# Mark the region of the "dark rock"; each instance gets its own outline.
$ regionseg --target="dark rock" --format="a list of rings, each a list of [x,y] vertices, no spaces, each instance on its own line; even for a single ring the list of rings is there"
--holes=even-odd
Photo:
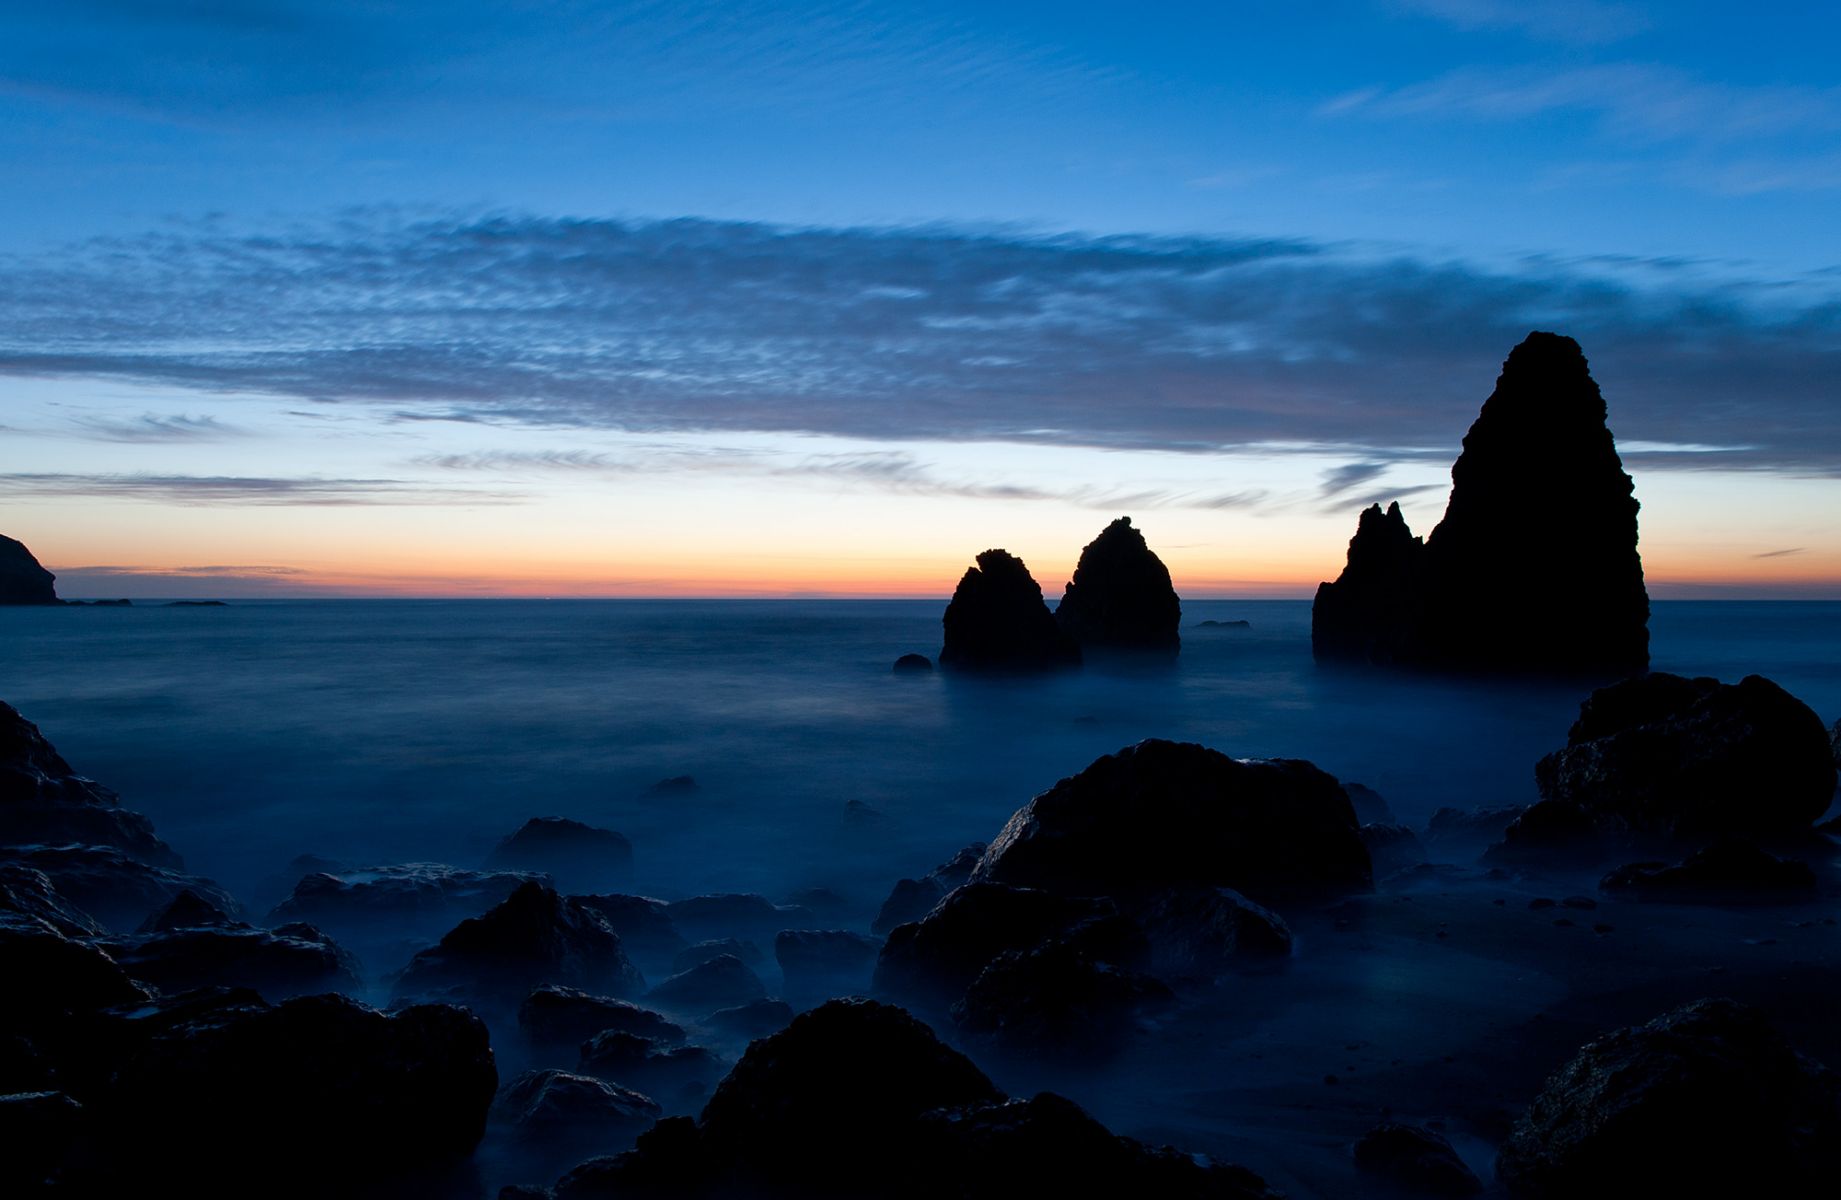
[[[873,806],[859,799],[851,799],[845,802],[840,826],[846,834],[865,834],[879,832],[888,825],[888,816]]]
[[[778,907],[784,908],[803,909],[818,917],[828,919],[844,916],[852,910],[852,902],[835,890],[825,887],[808,887],[791,892]]]
[[[1047,670],[1076,666],[1081,660],[1079,645],[1059,627],[1042,598],[1041,591],[1021,560],[994,548],[977,555],[977,567],[967,568],[943,616],[944,645],[938,659],[940,667],[966,671],[1006,672]]]
[[[906,879],[898,881],[872,923],[872,933],[883,937],[896,926],[921,920],[947,894],[967,881],[987,847],[984,843],[976,843],[958,851],[952,859],[938,866],[920,880]]]
[[[1181,608],[1168,571],[1127,516],[1110,523],[1081,553],[1078,564],[1055,613],[1056,625],[1085,651],[1133,651],[1173,655],[1179,651]]]
[[[1816,899],[1819,894],[1815,872],[1804,862],[1778,858],[1745,842],[1721,841],[1698,852],[1674,867],[1661,863],[1634,863],[1607,874],[1599,884],[1603,890],[1628,898],[1683,904],[1764,904],[1797,903]]]
[[[731,936],[767,942],[777,930],[809,924],[812,914],[806,909],[774,904],[764,896],[757,894],[712,894],[671,902],[666,910],[676,927],[687,936],[697,940],[716,939]]]
[[[624,835],[563,817],[532,818],[498,845],[486,863],[492,869],[522,869],[548,873],[565,886],[595,889],[631,870],[632,845]]]
[[[168,905],[181,893],[190,890],[224,912],[235,913],[241,910],[234,898],[212,881],[147,864],[114,847],[94,845],[62,845],[0,849],[0,864],[43,872],[61,897],[111,929],[131,930]]]
[[[699,792],[701,788],[695,778],[689,775],[680,775],[662,779],[648,787],[645,793],[646,797],[659,798],[670,798],[685,797]]]
[[[574,1048],[604,1030],[636,1035],[658,1044],[675,1045],[685,1042],[685,1030],[661,1015],[626,1001],[589,994],[576,988],[550,985],[534,989],[519,1007],[517,1017],[520,1028],[532,1046],[553,1049],[565,1047]]]
[[[557,984],[615,996],[636,994],[644,988],[644,979],[623,953],[619,937],[597,913],[576,898],[566,898],[537,882],[527,882],[497,907],[482,916],[463,921],[431,948],[418,954],[399,976],[394,992],[398,997],[437,994],[448,988],[502,1007],[511,1007],[540,985]]]
[[[1358,1141],[1354,1149],[1354,1159],[1359,1169],[1411,1191],[1432,1196],[1455,1197],[1474,1195],[1482,1190],[1482,1184],[1443,1136],[1424,1127],[1390,1122],[1374,1126]]]
[[[628,1141],[651,1126],[663,1114],[659,1105],[648,1096],[593,1077],[556,1070],[535,1070],[524,1073],[507,1085],[493,1105],[493,1115],[516,1130],[522,1138],[550,1142],[593,1143],[605,1148],[609,1142]]]
[[[45,569],[24,544],[10,537],[0,535],[0,605],[55,605],[60,603],[55,591],[53,573]]]
[[[463,1010],[443,1005],[419,1006],[388,1016],[339,995],[301,997],[271,1008],[252,998],[246,1003],[210,1005],[191,1019],[171,1020],[123,1064],[106,1102],[121,1169],[137,1179],[184,1179],[187,1189],[214,1193],[234,1183],[234,1195],[276,1189],[298,1195],[312,1185],[341,1186],[397,1171],[459,1160],[479,1142],[498,1080],[484,1024]],[[201,1131],[209,1131],[210,1153],[199,1153]]]
[[[0,702],[0,847],[86,845],[109,847],[150,866],[177,870],[183,865],[178,855],[155,835],[149,818],[122,807],[116,792],[76,774],[33,724],[9,705]]]
[[[933,662],[925,656],[914,653],[908,653],[900,656],[895,662],[892,669],[894,673],[924,673],[931,672],[933,668]]]
[[[668,1009],[683,1012],[706,1012],[714,1009],[731,1007],[766,997],[767,991],[759,976],[736,956],[724,954],[663,980],[650,991],[648,999]]]
[[[1371,868],[1349,800],[1335,779],[1303,760],[1237,760],[1199,745],[1150,739],[1100,759],[1019,808],[987,850],[973,876],[974,880],[1043,888],[1072,895],[1113,895],[1183,883],[1230,887],[1262,901],[1280,897],[1332,895],[1372,889]]]
[[[670,906],[664,901],[648,897],[613,893],[578,896],[581,903],[597,912],[622,939],[623,946],[630,955],[649,964],[667,963],[688,944],[670,915]]]
[[[596,1034],[580,1047],[577,1070],[631,1087],[678,1107],[673,1101],[687,1094],[702,1096],[726,1073],[728,1064],[709,1049],[697,1046],[667,1047],[630,1033],[608,1030]]]
[[[478,915],[504,902],[520,885],[545,878],[528,872],[482,872],[433,863],[411,863],[307,875],[296,884],[291,895],[267,915],[270,923],[304,921],[346,940],[369,937],[382,927],[405,936],[434,936],[452,927],[458,920]]]
[[[826,991],[832,994],[856,991],[869,981],[881,944],[879,940],[847,930],[786,930],[776,934],[775,957],[782,971],[788,993]]]
[[[80,1012],[145,1001],[146,995],[107,954],[94,946],[69,938],[45,921],[25,914],[0,913],[0,1018],[7,1033],[24,1032],[42,1022],[69,1012]]]
[[[1438,808],[1429,820],[1426,840],[1433,845],[1460,845],[1477,846],[1499,840],[1508,826],[1525,811],[1525,806],[1506,806],[1472,810],[1464,810],[1448,807]]]
[[[178,600],[168,602],[162,606],[167,607],[185,607],[189,608],[212,607],[227,607],[227,602],[219,600]]]
[[[992,961],[1008,951],[1027,951],[1055,939],[1075,943],[1102,961],[1134,961],[1143,951],[1141,936],[1110,900],[1066,897],[1045,891],[990,883],[971,883],[954,890],[922,922],[898,927],[890,933],[880,954],[874,977],[875,990],[935,1003],[949,1003],[958,998]]]
[[[288,898],[301,880],[316,874],[344,875],[353,869],[349,864],[316,854],[307,853],[295,856],[281,869],[266,876],[253,887],[251,895],[252,906],[263,911],[271,910]]]
[[[1067,942],[1051,941],[1029,950],[1005,952],[988,964],[950,1012],[963,1035],[992,1042],[1011,1053],[1073,1055],[1082,1058],[1102,1057],[1119,1047],[1141,1012],[1170,1003],[1172,996],[1168,988],[1152,977],[1096,960]]]
[[[1419,656],[1425,545],[1411,533],[1396,501],[1383,512],[1378,502],[1361,512],[1356,533],[1349,542],[1346,565],[1336,581],[1320,584],[1312,607],[1312,647],[1316,660],[1388,665],[1411,663]]]
[[[237,921],[222,909],[190,890],[181,891],[164,909],[151,915],[135,932],[142,934],[153,934],[185,929],[221,926],[248,928],[241,922]]]
[[[101,934],[104,930],[94,919],[62,898],[44,872],[19,865],[0,865],[0,913],[11,913],[42,920],[67,937],[82,938]]]
[[[1361,824],[1393,824],[1398,823],[1389,804],[1381,794],[1366,785],[1355,782],[1343,781],[1342,785]]]
[[[82,1167],[77,1161],[88,1115],[82,1104],[60,1091],[34,1091],[0,1096],[0,1144],[8,1148],[0,1158],[0,1191],[9,1196],[70,1195],[80,1194],[77,1183],[66,1174],[71,1167]]]
[[[1841,1167],[1841,1077],[1793,1049],[1759,1012],[1728,1000],[1699,1000],[1639,1026],[1619,1030],[1589,1043],[1547,1083],[1514,1129],[1497,1162],[1497,1175],[1515,1197],[1642,1196],[1815,1196],[1829,1192]]]
[[[329,937],[305,924],[286,925],[274,930],[257,929],[241,923],[225,921],[217,924],[172,929],[133,937],[111,939],[105,943],[113,957],[132,978],[170,993],[208,987],[248,987],[273,1000],[319,992],[356,992],[360,987],[356,960]]]
[[[1376,878],[1384,877],[1427,861],[1425,849],[1412,828],[1402,824],[1363,824],[1359,830],[1361,840],[1369,855]]]
[[[677,953],[672,960],[671,974],[679,974],[720,956],[730,955],[740,960],[751,968],[758,968],[765,964],[766,956],[759,946],[752,942],[734,938],[723,938],[699,942]]]
[[[1244,619],[1236,620],[1215,620],[1211,619],[1199,622],[1197,627],[1209,628],[1246,629],[1251,627],[1250,621]]]
[[[1145,938],[1149,951],[1143,965],[1155,975],[1172,980],[1211,979],[1233,969],[1284,958],[1292,952],[1292,931],[1278,915],[1230,889],[1190,885],[1165,889],[1133,904],[1127,913]]]
[[[703,1018],[699,1024],[722,1036],[745,1040],[751,1040],[772,1034],[788,1025],[795,1015],[791,1006],[784,1001],[776,999],[758,999],[746,1004],[718,1010]]]
[[[1638,671],[1648,664],[1648,604],[1637,546],[1637,503],[1606,423],[1606,406],[1577,343],[1558,334],[1534,332],[1511,352],[1452,469],[1453,486],[1444,518],[1420,547],[1395,509],[1364,512],[1341,579],[1320,588],[1313,612],[1313,646],[1320,660],[1363,661],[1471,671],[1559,674]]]
[[[1765,678],[1750,675],[1736,685],[1653,672],[1594,692],[1583,704],[1565,748],[1543,757],[1535,768],[1536,780],[1545,804],[1569,806],[1592,832],[1609,838],[1646,837],[1697,839],[1733,834],[1758,836],[1806,833],[1832,802],[1837,772],[1824,726],[1808,707]],[[1504,842],[1511,848],[1528,839],[1529,812],[1507,830]]]

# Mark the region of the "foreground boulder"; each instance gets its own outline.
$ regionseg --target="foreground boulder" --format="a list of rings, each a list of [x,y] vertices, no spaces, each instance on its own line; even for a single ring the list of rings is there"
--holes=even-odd
[[[1127,517],[1120,517],[1107,526],[1083,551],[1055,613],[1056,625],[1087,653],[1117,651],[1174,655],[1180,648],[1181,606],[1167,569]]]
[[[1829,1194],[1841,1168],[1841,1077],[1793,1049],[1758,1012],[1730,1000],[1699,1000],[1637,1027],[1621,1029],[1588,1044],[1546,1084],[1503,1148],[1496,1171],[1513,1196],[1543,1199],[1586,1196],[1812,1196]]]
[[[644,988],[643,978],[622,952],[620,939],[600,916],[575,898],[565,898],[535,881],[524,884],[500,905],[484,915],[461,922],[435,946],[418,954],[398,977],[395,992],[400,997],[453,993],[509,1008],[527,996],[533,988],[551,983],[619,996],[636,994]]]
[[[148,864],[112,846],[88,845],[0,848],[0,864],[43,873],[64,900],[113,930],[133,931],[188,890],[221,911],[232,914],[241,910],[235,899],[211,880]]]
[[[78,776],[32,723],[9,705],[0,702],[0,846],[59,845],[89,845],[109,847],[150,866],[177,870],[183,866],[179,856],[155,835],[150,819],[121,806],[117,793],[89,779]]]
[[[1628,864],[1606,875],[1599,886],[1604,891],[1632,899],[1681,904],[1781,904],[1814,901],[1819,894],[1815,872],[1804,862],[1776,857],[1750,844],[1725,840],[1701,850],[1677,866],[1657,862]]]
[[[1030,672],[1077,666],[1081,660],[1079,645],[1059,627],[1042,598],[1041,591],[1021,560],[1000,549],[983,551],[961,579],[943,615],[944,644],[937,661],[942,668],[961,671]]]
[[[985,852],[972,879],[1041,889],[1069,895],[1119,896],[1181,883],[1232,888],[1262,902],[1285,897],[1320,897],[1371,889],[1371,869],[1350,802],[1335,778],[1302,760],[1237,760],[1200,745],[1151,739],[1097,760],[1078,775],[1065,779],[1018,810]]]
[[[563,817],[534,817],[500,843],[486,862],[489,868],[538,871],[552,876],[566,887],[594,890],[627,873],[632,865],[632,845],[624,835]]]
[[[716,1090],[698,1121],[663,1121],[628,1154],[589,1161],[565,1176],[555,1188],[558,1200],[622,1196],[773,1196],[1007,1197],[1049,1194],[1270,1197],[1255,1176],[1114,1136],[1069,1102],[1050,1095],[1012,1105],[968,1059],[940,1043],[929,1029],[898,1008],[854,998],[832,1001],[795,1019],[785,1030],[753,1044]]]
[[[53,573],[45,569],[23,542],[0,534],[0,605],[55,605],[60,603],[55,591]]]
[[[1823,723],[1807,706],[1767,679],[1750,675],[1735,685],[1656,672],[1595,691],[1582,706],[1564,748],[1542,758],[1534,769],[1542,800],[1507,828],[1506,848],[1536,848],[1581,829],[1607,839],[1706,840],[1728,835],[1765,836],[1805,835],[1831,803],[1837,774]]]
[[[1343,576],[1321,587],[1313,611],[1313,648],[1320,661],[1366,661],[1465,671],[1547,674],[1625,674],[1648,665],[1648,603],[1637,545],[1637,503],[1608,428],[1606,405],[1577,342],[1557,334],[1535,331],[1512,350],[1452,469],[1452,488],[1445,515],[1421,547],[1395,509],[1364,512]]]

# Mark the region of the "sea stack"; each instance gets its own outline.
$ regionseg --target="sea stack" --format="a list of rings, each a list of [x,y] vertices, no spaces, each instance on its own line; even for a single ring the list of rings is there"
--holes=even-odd
[[[61,603],[54,590],[54,574],[43,567],[22,542],[0,534],[0,605],[53,605]]]
[[[1648,666],[1648,602],[1637,545],[1637,503],[1606,423],[1606,405],[1577,343],[1567,336],[1535,331],[1512,351],[1492,393],[1464,439],[1445,516],[1420,547],[1396,509],[1364,512],[1342,577],[1320,586],[1313,612],[1313,647],[1318,659],[1391,663],[1449,670],[1528,674],[1629,674]]]
[[[1128,517],[1120,517],[1107,526],[1084,550],[1055,614],[1056,624],[1086,652],[1101,650],[1175,655],[1180,647],[1181,606],[1167,569]]]
[[[1023,561],[1001,549],[990,549],[976,556],[977,566],[967,569],[943,615],[944,645],[937,661],[944,669],[997,672],[1040,671],[1079,665],[1082,656],[1078,645],[1060,629]]]

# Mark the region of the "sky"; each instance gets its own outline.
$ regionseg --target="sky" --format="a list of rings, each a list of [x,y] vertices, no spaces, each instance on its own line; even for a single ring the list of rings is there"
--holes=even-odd
[[[1055,595],[1083,545],[1114,516],[1130,513],[1188,596],[1305,596],[1338,571],[1360,507],[1397,498],[1420,534],[1443,513],[1451,463],[1508,350],[1533,328],[1572,334],[1586,350],[1642,505],[1642,550],[1653,595],[1841,597],[1841,77],[1841,11],[1829,6],[1538,0],[1334,0],[1324,3],[672,3],[67,0],[0,6],[0,528],[28,543],[73,596],[482,595],[944,595],[980,549],[1010,548]]]

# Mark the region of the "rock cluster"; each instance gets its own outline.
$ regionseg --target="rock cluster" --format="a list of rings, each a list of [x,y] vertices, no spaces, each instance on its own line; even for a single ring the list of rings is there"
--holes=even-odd
[[[1648,603],[1637,545],[1637,503],[1606,423],[1606,406],[1577,342],[1564,336],[1535,331],[1510,353],[1496,386],[1464,440],[1445,516],[1423,543],[1412,536],[1396,506],[1363,512],[1342,576],[1320,586],[1313,610],[1313,647],[1319,661],[1348,661],[1466,671],[1554,674],[1626,674],[1648,665]]]

